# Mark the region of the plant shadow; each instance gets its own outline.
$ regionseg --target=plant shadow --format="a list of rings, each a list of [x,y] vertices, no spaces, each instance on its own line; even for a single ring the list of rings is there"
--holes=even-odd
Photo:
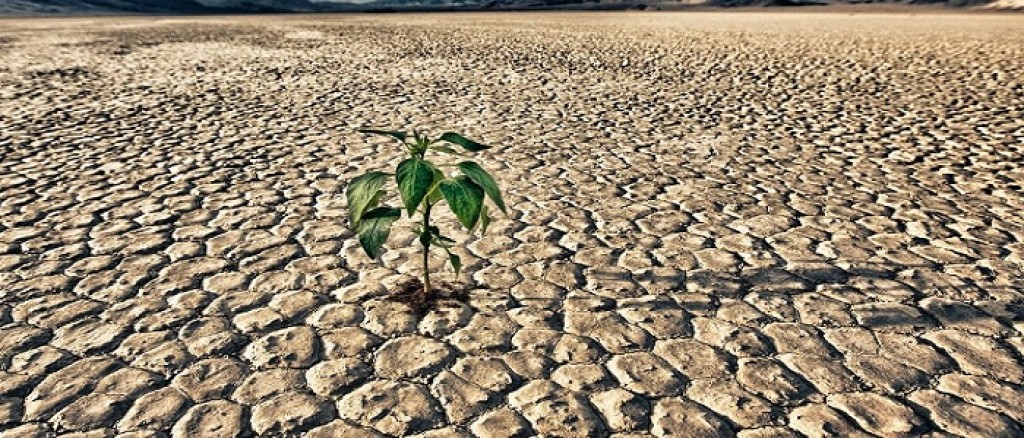
[[[915,265],[861,261],[840,265],[818,260],[794,261],[785,267],[747,268],[734,271],[693,270],[689,271],[678,270],[676,274],[664,274],[654,269],[635,273],[619,270],[585,268],[581,274],[585,289],[592,280],[633,282],[645,293],[635,297],[694,293],[708,295],[716,303],[723,299],[744,299],[752,297],[762,300],[786,300],[791,307],[793,296],[805,294],[821,294],[844,301],[850,306],[861,304],[868,308],[874,324],[891,326],[922,323],[936,325],[995,318],[1005,324],[1024,321],[1024,300],[1024,288],[994,282],[987,272],[979,271],[983,280],[977,281],[943,272],[942,266],[931,264]],[[925,306],[921,302],[930,298],[937,298]],[[983,302],[988,303],[983,310],[977,305]],[[918,271],[928,274],[918,276]]]

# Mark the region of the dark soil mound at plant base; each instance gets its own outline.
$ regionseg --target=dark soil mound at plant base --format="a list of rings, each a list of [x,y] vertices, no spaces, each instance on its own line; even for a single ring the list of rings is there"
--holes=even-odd
[[[401,285],[397,291],[389,297],[394,301],[403,303],[411,307],[417,314],[422,315],[434,309],[444,306],[446,302],[456,301],[465,302],[468,298],[469,287],[461,287],[447,283],[443,283],[439,285],[435,285],[429,295],[425,294],[424,286],[421,280],[417,279],[412,279]]]

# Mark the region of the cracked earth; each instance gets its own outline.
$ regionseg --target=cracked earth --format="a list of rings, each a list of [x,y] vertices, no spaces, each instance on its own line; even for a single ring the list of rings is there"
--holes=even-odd
[[[1024,17],[1000,15],[811,15],[791,13],[589,14],[584,13],[1,20],[0,30],[0,436],[156,437],[305,436],[315,437],[736,436],[1005,436],[1024,435],[1024,82]],[[468,297],[419,316],[387,295],[419,270],[411,225],[398,226],[381,261],[367,260],[345,225],[344,183],[363,171],[398,164],[396,144],[352,132],[366,127],[456,130],[497,147],[479,156],[504,187],[511,214],[497,218],[486,238],[459,235],[466,275],[438,277],[470,287]]]

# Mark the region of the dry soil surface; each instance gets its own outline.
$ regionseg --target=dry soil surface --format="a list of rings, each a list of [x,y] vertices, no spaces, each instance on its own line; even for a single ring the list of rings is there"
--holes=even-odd
[[[295,436],[742,436],[1022,436],[1024,425],[1024,164],[1024,17],[992,15],[861,15],[722,13],[580,13],[1,20],[0,29],[0,426],[0,436]],[[478,158],[500,177],[511,210],[483,238],[460,235],[470,298],[419,316],[386,296],[418,269],[412,228],[403,223],[379,263],[363,255],[345,222],[345,182],[368,169],[393,166],[402,157],[396,143],[352,132],[360,126],[456,130],[496,146]]]

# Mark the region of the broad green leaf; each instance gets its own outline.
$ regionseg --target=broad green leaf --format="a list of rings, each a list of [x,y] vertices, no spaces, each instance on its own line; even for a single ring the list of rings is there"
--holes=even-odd
[[[489,148],[489,146],[474,141],[454,132],[447,132],[438,137],[439,140],[448,142],[460,146],[465,149],[471,151],[481,151]]]
[[[440,182],[439,187],[450,208],[459,220],[466,228],[472,230],[479,218],[480,211],[483,203],[484,191],[483,189],[466,176],[459,176],[452,179],[445,180]]]
[[[472,180],[478,185],[483,188],[488,196],[502,212],[507,214],[506,207],[499,188],[493,177],[485,170],[475,162],[465,161],[457,165],[461,172]]]
[[[488,213],[488,209],[486,205],[484,205],[481,210],[480,218],[481,234],[482,237],[485,233],[491,221],[491,219]]]
[[[367,134],[380,135],[388,136],[396,139],[404,143],[407,137],[407,133],[403,131],[392,131],[369,129],[358,129],[357,131],[361,133]]]
[[[380,190],[388,176],[385,172],[372,171],[352,180],[346,190],[346,194],[348,205],[350,226],[354,228],[358,225],[363,215],[368,209],[376,206],[380,195]]]
[[[449,259],[454,269],[456,276],[460,275],[462,265],[460,257],[454,253],[448,252]]]
[[[368,256],[374,259],[378,258],[382,251],[382,247],[389,236],[391,230],[391,226],[396,220],[400,218],[400,209],[385,207],[380,207],[367,212],[363,217],[356,230],[361,246]]]
[[[417,158],[410,158],[401,162],[397,167],[396,174],[399,190],[404,205],[410,217],[411,217],[430,190],[434,179],[434,166],[424,160]]]

